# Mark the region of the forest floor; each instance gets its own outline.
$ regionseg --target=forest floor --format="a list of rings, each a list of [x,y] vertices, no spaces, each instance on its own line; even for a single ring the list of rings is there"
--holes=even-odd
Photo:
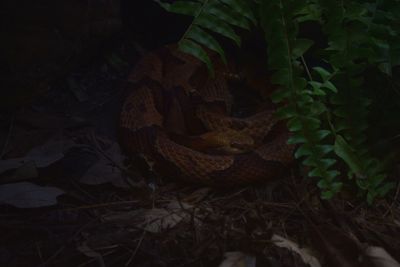
[[[65,77],[54,83],[48,91],[27,107],[5,111],[0,114],[0,224],[1,229],[0,266],[167,266],[312,266],[400,266],[395,260],[400,261],[400,208],[399,187],[385,200],[379,200],[371,207],[353,196],[344,194],[329,202],[320,200],[318,190],[312,181],[303,178],[299,170],[293,169],[289,175],[276,183],[221,190],[164,181],[150,173],[143,172],[143,162],[129,160],[120,149],[117,136],[119,110],[123,100],[125,80],[138,58],[137,44],[124,40],[93,62],[77,67]]]

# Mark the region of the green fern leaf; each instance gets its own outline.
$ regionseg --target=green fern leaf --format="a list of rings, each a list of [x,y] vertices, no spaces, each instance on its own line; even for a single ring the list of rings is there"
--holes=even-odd
[[[231,8],[236,11],[236,13],[240,14],[244,16],[254,23],[255,26],[257,23],[256,17],[255,17],[251,7],[249,6],[248,2],[241,0],[218,0],[221,2],[225,4],[230,8]]]
[[[207,7],[206,12],[217,17],[223,21],[234,26],[248,30],[250,30],[250,25],[247,18],[240,13],[236,12],[225,5],[217,2],[213,2],[215,3],[210,3]]]
[[[180,49],[184,52],[192,55],[199,59],[205,63],[212,74],[213,76],[213,66],[211,61],[209,57],[202,47],[194,42],[186,39],[182,40],[179,44],[179,49]]]
[[[156,2],[167,11],[179,14],[187,15],[192,16],[196,16],[202,6],[200,3],[193,1],[176,1],[171,4],[163,2],[159,0],[153,0]]]
[[[223,21],[212,15],[202,13],[202,14],[193,21],[194,25],[197,25],[207,29],[213,32],[221,34],[223,36],[228,38],[232,40],[233,40],[239,47],[241,43],[241,39],[229,25]]]
[[[225,64],[227,63],[224,51],[218,42],[209,34],[198,26],[194,25],[188,33],[187,32],[186,38],[191,39],[218,53],[221,57],[223,61]]]

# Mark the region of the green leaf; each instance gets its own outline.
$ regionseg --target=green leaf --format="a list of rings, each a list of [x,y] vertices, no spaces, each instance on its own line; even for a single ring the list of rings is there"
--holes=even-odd
[[[328,158],[322,158],[324,159],[319,159],[319,165],[325,170],[326,170],[332,166],[337,162],[336,159]]]
[[[318,131],[317,132],[317,137],[319,141],[323,140],[323,139],[331,134],[331,131],[327,130],[320,130]]]
[[[328,81],[331,77],[331,73],[329,72],[325,69],[321,67],[314,67],[313,70],[317,72],[320,76],[323,82],[324,82]]]
[[[241,39],[228,24],[214,16],[207,14],[203,13],[197,17],[194,21],[193,24],[198,25],[211,31],[214,32],[218,33],[232,40],[239,46],[241,45]]]
[[[306,5],[301,9],[295,13],[296,17],[295,18],[298,22],[311,21],[316,21],[320,20],[321,14],[320,6],[316,4],[309,3]]]
[[[302,119],[302,123],[305,125],[303,126],[309,130],[316,130],[320,128],[320,120],[316,118],[312,117],[305,117],[303,118]]]
[[[282,100],[287,98],[290,97],[290,91],[284,88],[280,88],[282,89],[279,89],[272,94],[271,98],[274,103],[278,103],[282,101]]]
[[[369,178],[369,182],[371,187],[375,188],[377,187],[385,180],[386,176],[387,175],[381,174],[379,175],[375,175]]]
[[[367,194],[367,202],[369,205],[373,205],[372,204],[375,199],[377,195],[377,193],[373,191],[369,191]]]
[[[307,80],[301,77],[294,77],[293,80],[293,84],[295,88],[295,90],[299,91],[305,88],[306,88],[307,84]]]
[[[317,184],[317,186],[321,189],[326,189],[330,187],[330,183],[327,183],[329,182],[323,179],[321,179]]]
[[[344,160],[349,167],[351,171],[355,173],[357,175],[361,176],[363,169],[361,163],[354,150],[341,135],[337,135],[336,138],[334,146],[334,150],[337,156]]]
[[[312,40],[306,39],[300,39],[300,38],[295,40],[292,50],[292,57],[295,59],[300,57],[312,46],[314,42]]]
[[[197,44],[192,41],[185,39],[179,43],[179,49],[186,53],[190,54],[194,56],[204,62],[207,66],[209,70],[212,74],[214,73],[212,64],[210,58],[200,45]]]
[[[218,0],[221,2],[225,4],[230,8],[231,8],[237,12],[237,13],[242,15],[249,19],[255,26],[257,23],[257,21],[250,6],[248,5],[246,1],[240,0]]]
[[[331,199],[334,195],[335,194],[334,192],[329,190],[330,191],[323,191],[321,194],[321,198],[327,200]]]
[[[384,197],[387,193],[395,188],[395,183],[391,182],[390,183],[386,183],[377,189],[377,192],[380,197]]]
[[[295,117],[291,118],[287,123],[287,125],[288,129],[292,132],[295,132],[301,130],[303,128],[301,120],[297,117]]]
[[[320,90],[320,89],[322,85],[322,83],[314,81],[309,81],[308,83],[311,85],[314,90]]]
[[[335,148],[331,145],[315,145],[315,153],[320,153],[318,154],[322,156],[327,154],[333,151],[334,149]]]
[[[283,107],[282,107],[277,110],[277,112],[275,112],[275,116],[276,116],[280,119],[288,119],[296,116],[297,114],[296,109],[294,105],[288,105]]]
[[[297,158],[297,159],[304,156],[308,156],[313,154],[311,148],[310,150],[310,146],[307,144],[303,144],[296,150],[295,154],[295,158]]]
[[[333,84],[329,81],[325,81],[322,85],[323,88],[326,88],[330,90],[335,93],[339,92],[338,91],[334,84]]]
[[[205,12],[213,15],[224,21],[229,24],[245,29],[250,30],[250,26],[248,20],[241,14],[236,12],[225,5],[222,4],[217,2],[213,2],[209,4],[208,4],[206,9]]]
[[[334,193],[336,193],[340,192],[343,186],[343,183],[341,182],[334,182],[333,184],[332,182],[331,189]]]
[[[330,170],[326,172],[326,179],[330,180],[328,181],[333,181],[339,174],[340,176],[340,172],[336,170]]]
[[[305,158],[302,163],[303,163],[304,166],[315,167],[317,167],[319,163],[318,160],[316,160],[312,155],[310,156]]]
[[[281,85],[287,87],[289,87],[288,86],[290,82],[290,73],[289,69],[280,69],[274,73],[271,78],[271,82],[274,84]],[[280,102],[280,101],[281,100],[277,101]],[[286,89],[285,91],[287,91]]]
[[[201,8],[202,5],[200,3],[192,1],[176,1],[171,4],[162,2],[163,1],[157,0],[153,0],[156,2],[162,7],[169,12],[186,15],[192,16],[194,17]]]
[[[306,143],[307,141],[307,140],[303,135],[299,133],[297,133],[293,134],[293,135],[289,137],[287,143],[290,144],[297,144]]]
[[[197,42],[218,53],[221,57],[224,63],[227,64],[227,63],[224,51],[217,41],[209,34],[200,28],[200,27],[193,25],[190,29],[186,36],[186,38],[192,39]]]

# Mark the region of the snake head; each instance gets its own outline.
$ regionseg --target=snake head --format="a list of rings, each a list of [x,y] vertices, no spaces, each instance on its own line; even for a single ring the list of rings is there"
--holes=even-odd
[[[202,138],[207,144],[210,149],[214,149],[221,152],[229,154],[239,154],[248,152],[254,147],[255,143],[253,138],[247,134],[241,132],[236,130],[230,129],[221,129],[221,130],[206,133],[206,134],[202,135]]]
[[[239,133],[233,135],[230,139],[229,151],[233,152],[237,152],[233,154],[236,154],[245,153],[251,151],[255,144],[254,139],[248,135],[238,132]]]

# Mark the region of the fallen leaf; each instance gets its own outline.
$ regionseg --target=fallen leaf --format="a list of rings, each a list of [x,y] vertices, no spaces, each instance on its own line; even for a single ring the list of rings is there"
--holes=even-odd
[[[36,166],[34,162],[28,162],[15,170],[15,172],[10,175],[5,176],[1,178],[2,183],[9,183],[18,182],[38,177],[39,174]]]
[[[277,246],[282,248],[286,248],[296,253],[300,256],[304,263],[308,264],[311,267],[321,267],[321,265],[318,260],[318,259],[311,255],[309,251],[308,250],[304,248],[300,248],[299,245],[294,242],[287,239],[281,236],[274,234],[271,239],[272,242]]]
[[[167,229],[171,229],[183,220],[190,219],[190,214],[186,211],[189,209],[193,209],[191,205],[181,202],[173,201],[168,204],[166,208],[154,208],[145,212],[144,219],[145,217],[145,221],[143,225],[145,230],[149,232],[155,233],[159,233]]]
[[[69,141],[52,139],[41,146],[36,147],[29,151],[24,157],[16,158],[9,159],[0,161],[0,174],[10,170],[17,169],[30,162],[33,162],[37,168],[43,168],[48,166],[56,162],[64,157],[64,152],[74,144]]]
[[[224,254],[225,258],[220,264],[219,267],[255,267],[256,265],[256,258],[238,251],[234,252],[227,252]]]
[[[122,165],[125,158],[122,153],[120,147],[118,143],[114,143],[105,153],[107,154],[108,158],[102,155],[101,158],[87,170],[85,174],[81,177],[80,182],[86,184],[93,185],[97,185],[107,183],[111,183],[115,186],[125,188],[129,187],[128,183],[125,180],[124,173],[115,165]]]
[[[43,168],[48,166],[64,157],[64,151],[73,145],[70,142],[66,143],[61,140],[52,139],[46,143],[42,146],[37,147],[28,152],[25,157],[25,161],[33,161],[38,168]]]
[[[86,243],[84,243],[77,246],[77,250],[79,251],[88,257],[93,258],[97,261],[99,267],[104,267],[106,266],[104,262],[103,256],[99,253],[90,248]]]
[[[16,169],[24,165],[25,164],[24,159],[25,158],[18,158],[14,159],[0,160],[0,174],[1,174],[7,171]]]
[[[20,183],[8,184],[0,185],[0,203],[4,204],[8,204],[20,208],[34,208],[50,206],[57,204],[57,197],[65,192],[55,187],[41,186],[36,185],[28,182],[22,182]]]
[[[372,263],[377,267],[400,267],[400,263],[395,260],[386,250],[381,247],[370,246],[364,251],[365,256],[369,258]]]

